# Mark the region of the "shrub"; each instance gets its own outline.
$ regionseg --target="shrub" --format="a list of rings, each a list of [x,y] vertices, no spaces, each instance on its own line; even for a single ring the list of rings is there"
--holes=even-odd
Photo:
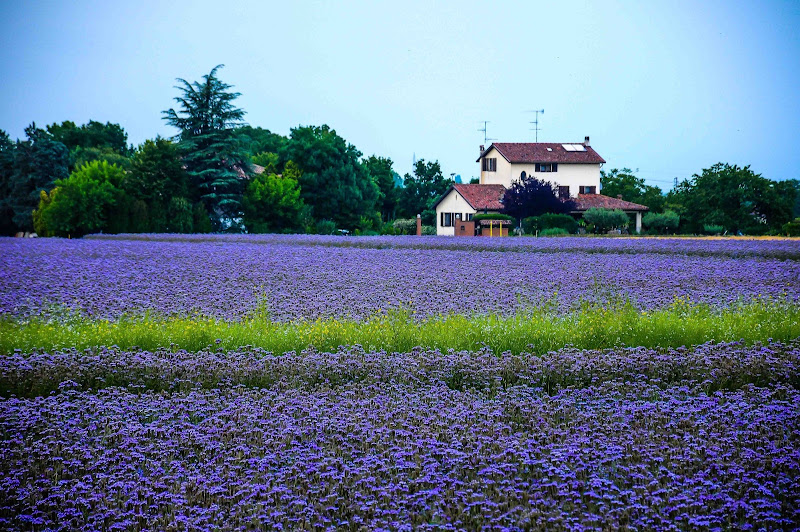
[[[569,232],[563,228],[557,227],[550,228],[544,229],[538,235],[544,237],[559,236],[568,236]]]
[[[680,221],[680,216],[672,211],[668,210],[663,213],[648,213],[644,216],[642,221],[644,226],[648,229],[659,234],[674,233],[678,228]]]
[[[333,221],[329,220],[321,220],[316,223],[315,230],[316,234],[328,235],[336,233],[336,225]]]
[[[411,218],[407,219],[398,219],[393,222],[393,227],[396,232],[395,234],[406,235],[412,235],[416,234],[416,223],[417,223],[415,218]]]
[[[537,231],[542,231],[548,229],[559,228],[564,230],[570,234],[576,233],[578,229],[578,223],[571,215],[563,214],[546,213],[537,217],[529,217],[524,219],[522,223],[524,231],[529,234],[533,234]]]
[[[482,213],[480,214],[475,214],[472,219],[477,222],[483,220],[499,220],[515,222],[516,220],[511,216],[506,214],[496,213],[488,213],[484,214]]]
[[[612,229],[628,227],[629,222],[629,218],[623,211],[618,209],[590,208],[584,213],[583,217],[586,223],[593,228],[593,232],[598,233],[604,233]]]
[[[788,222],[782,226],[782,232],[788,236],[800,236],[800,218],[797,218],[792,221]]]
[[[705,234],[716,235],[722,234],[725,230],[723,226],[719,225],[706,224],[703,226]]]
[[[436,228],[435,226],[427,225],[423,225],[422,228],[422,235],[432,236],[437,234]]]

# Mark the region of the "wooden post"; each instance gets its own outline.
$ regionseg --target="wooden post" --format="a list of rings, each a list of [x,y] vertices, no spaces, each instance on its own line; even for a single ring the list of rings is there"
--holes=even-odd
[[[416,236],[421,236],[422,234],[422,227],[421,216],[419,213],[416,218]]]

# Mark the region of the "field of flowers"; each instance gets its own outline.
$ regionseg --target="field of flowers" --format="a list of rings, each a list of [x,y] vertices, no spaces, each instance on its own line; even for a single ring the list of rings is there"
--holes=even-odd
[[[97,237],[73,241],[0,239],[0,475],[0,530],[687,530],[792,530],[800,525],[800,241],[721,241],[717,240],[368,238],[272,236],[149,235],[123,238]]]

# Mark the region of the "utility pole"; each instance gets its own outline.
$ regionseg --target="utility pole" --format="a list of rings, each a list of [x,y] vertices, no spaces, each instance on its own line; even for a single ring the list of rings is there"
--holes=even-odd
[[[531,130],[535,131],[535,142],[538,142],[538,132],[540,129],[538,125],[539,123],[538,117],[540,113],[542,114],[544,113],[544,109],[540,109],[542,110],[532,110],[527,112],[531,112],[535,113],[535,120],[530,122],[528,122],[534,126]]]

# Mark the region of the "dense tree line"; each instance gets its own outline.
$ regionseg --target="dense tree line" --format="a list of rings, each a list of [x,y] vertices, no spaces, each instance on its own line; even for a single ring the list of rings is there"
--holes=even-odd
[[[91,121],[83,126],[67,121],[41,129],[32,124],[25,131],[26,139],[14,142],[0,130],[0,208],[3,234],[32,230],[47,236],[78,236],[93,232],[199,232],[222,231],[275,232],[332,232],[339,228],[365,233],[392,232],[394,219],[422,214],[428,223],[434,222],[433,203],[452,183],[443,176],[438,162],[418,161],[412,174],[402,178],[394,171],[391,159],[374,155],[367,157],[328,126],[297,126],[287,137],[244,123],[245,112],[234,104],[239,94],[218,78],[219,65],[197,82],[178,79],[176,106],[163,111],[163,119],[178,131],[172,139],[157,137],[136,147],[127,145],[127,132],[118,124]]]
[[[601,193],[608,196],[617,197],[647,206],[651,211],[644,217],[644,226],[654,233],[717,234],[785,234],[784,226],[800,214],[800,180],[772,181],[752,171],[749,166],[742,167],[723,163],[718,163],[682,181],[665,195],[658,187],[647,185],[628,168],[601,171]]]
[[[39,128],[33,122],[25,131],[25,138],[14,141],[0,130],[0,232],[35,231],[42,235],[77,236],[93,232],[333,232],[340,228],[365,234],[406,232],[405,225],[393,222],[422,216],[424,225],[435,225],[434,203],[454,182],[444,177],[438,161],[416,161],[412,174],[399,177],[391,159],[375,155],[367,157],[328,126],[297,126],[286,136],[244,123],[245,111],[235,105],[239,94],[218,78],[220,64],[197,82],[178,79],[176,106],[163,111],[163,119],[177,131],[172,139],[157,137],[135,147],[128,144],[128,135],[119,124],[91,121],[80,126],[69,120]],[[666,195],[625,168],[601,172],[601,193],[649,206],[650,210],[643,223],[652,232],[780,234],[800,212],[800,181],[773,181],[755,173],[749,168],[719,163],[683,181]],[[520,220],[570,210],[556,198],[552,188],[529,183],[509,190],[506,211]],[[535,221],[545,229],[555,229],[550,219]],[[609,224],[599,219],[593,226],[604,227]]]

